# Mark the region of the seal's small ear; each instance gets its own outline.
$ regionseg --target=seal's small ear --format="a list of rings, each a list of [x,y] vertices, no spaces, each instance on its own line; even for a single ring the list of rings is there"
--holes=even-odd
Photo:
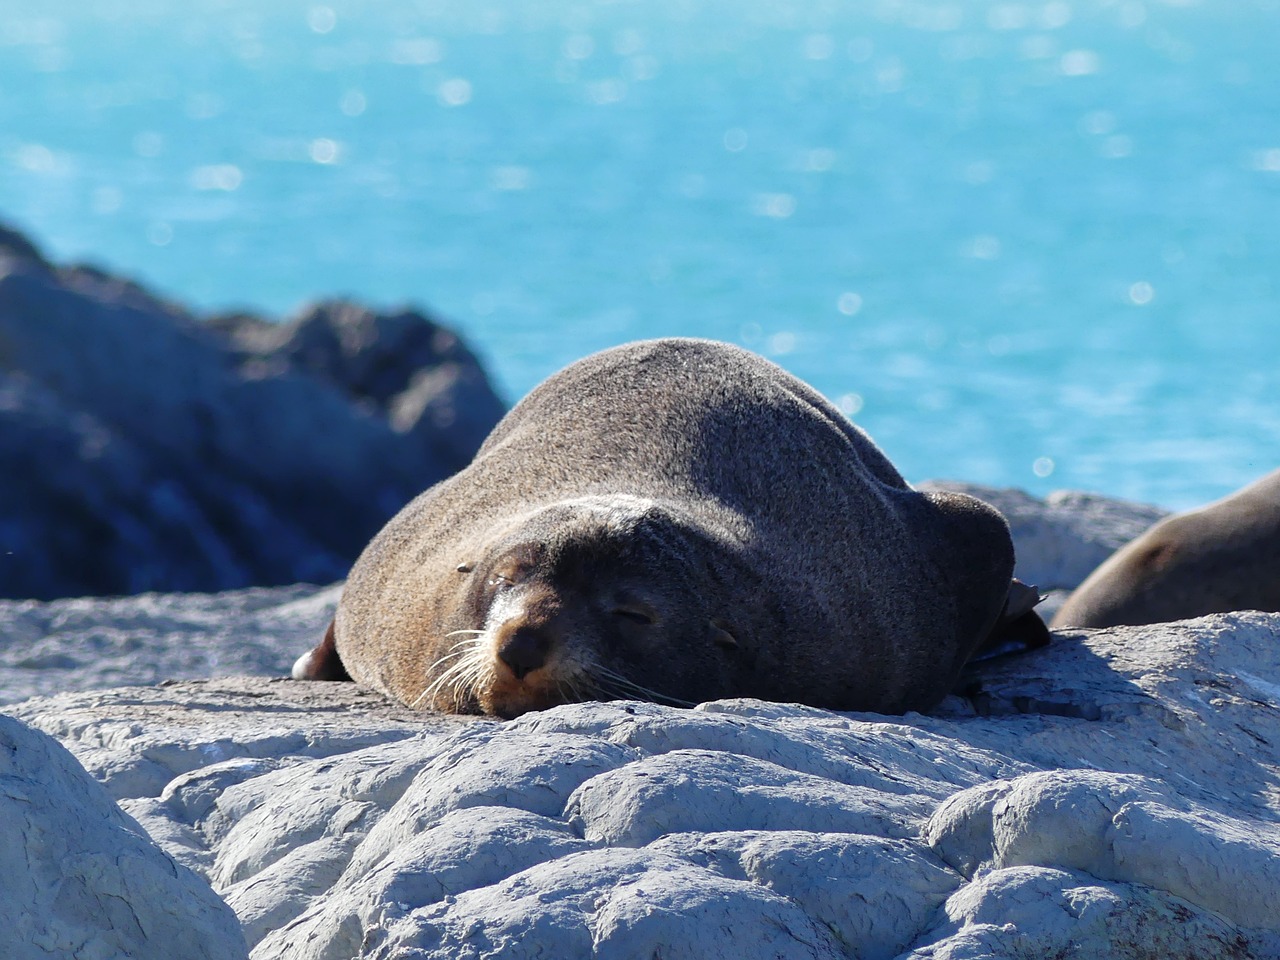
[[[1028,585],[1013,577],[1011,582],[1005,608],[1001,618],[1001,622],[1011,622],[1030,612],[1044,599],[1034,585]]]
[[[1012,580],[1004,609],[988,635],[969,661],[973,662],[990,659],[1010,653],[1025,652],[1049,645],[1051,637],[1048,629],[1034,608],[1042,599],[1036,587],[1024,584],[1016,578]]]
[[[733,650],[738,649],[739,645],[737,640],[732,631],[732,626],[720,618],[714,618],[708,621],[708,626],[713,643],[723,648]]]
[[[335,681],[351,681],[350,676],[342,663],[337,651],[334,633],[334,623],[331,621],[323,640],[316,646],[298,658],[292,666],[291,677],[296,680]]]

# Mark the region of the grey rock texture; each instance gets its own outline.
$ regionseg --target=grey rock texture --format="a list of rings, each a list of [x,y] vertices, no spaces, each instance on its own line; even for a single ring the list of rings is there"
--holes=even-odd
[[[0,601],[0,704],[67,691],[176,680],[244,675],[286,676],[295,657],[322,637],[336,605],[341,585],[319,588],[307,584],[275,588],[256,588],[212,594],[146,594],[115,598],[79,598],[50,601]]]
[[[204,876],[239,916],[253,958],[576,956],[918,958],[1087,956],[1280,958],[1280,615],[1238,612],[1166,625],[1059,634],[1044,650],[978,665],[963,691],[929,716],[884,717],[746,700],[711,702],[692,711],[628,702],[570,705],[504,722],[413,713],[348,685],[244,678],[81,693],[32,700],[9,708],[18,718],[59,738],[173,858]]]
[[[503,410],[473,355],[457,336],[411,310],[382,314],[342,302],[320,304],[280,328],[252,318],[206,322],[134,285],[91,268],[52,266],[24,237],[0,228],[0,476],[0,596],[35,598],[215,589],[338,579],[380,525],[413,495],[465,464]]]
[[[297,371],[331,385],[363,409],[375,412],[416,447],[453,471],[466,464],[505,410],[473,354],[456,334],[412,309],[380,313],[351,302],[331,301],[310,306],[283,324],[270,323],[251,315],[229,315],[210,318],[206,324],[224,334],[243,369]]]
[[[52,957],[225,960],[248,956],[237,917],[201,878],[158,847],[132,818],[123,813],[62,746],[49,737],[9,717],[0,717],[0,817],[4,822],[0,852],[0,951],[8,960],[48,960]]]

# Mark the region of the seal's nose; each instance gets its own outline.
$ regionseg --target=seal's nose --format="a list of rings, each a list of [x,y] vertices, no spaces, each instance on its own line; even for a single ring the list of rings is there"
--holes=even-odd
[[[498,656],[511,670],[517,679],[521,680],[529,673],[544,665],[552,644],[550,635],[544,630],[526,626],[516,628],[501,644],[498,650]]]

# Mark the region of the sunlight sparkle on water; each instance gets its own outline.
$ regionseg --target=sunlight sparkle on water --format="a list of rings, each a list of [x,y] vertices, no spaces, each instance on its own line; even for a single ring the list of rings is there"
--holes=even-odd
[[[863,397],[855,393],[846,393],[839,396],[836,401],[837,408],[848,417],[853,418],[862,410],[864,403]]]
[[[232,164],[217,164],[198,167],[191,174],[190,182],[196,190],[205,191],[220,191],[229,192],[237,190],[243,181],[243,174],[239,167]]]
[[[308,150],[310,159],[318,164],[324,165],[333,164],[339,159],[340,149],[339,144],[330,138],[317,138],[310,143]]]
[[[863,301],[862,297],[858,294],[853,292],[845,292],[840,295],[837,302],[837,308],[840,313],[846,316],[855,316],[862,309]]]
[[[437,89],[437,96],[440,104],[450,107],[460,107],[470,102],[472,97],[472,85],[466,78],[452,78],[441,83]]]
[[[335,11],[330,7],[321,5],[313,7],[307,12],[307,23],[311,30],[318,34],[327,34],[333,31],[337,23],[337,17]]]
[[[344,115],[351,117],[357,117],[364,113],[367,107],[367,99],[360,89],[352,89],[345,92],[339,103],[339,108]]]
[[[1280,348],[1280,109],[1276,0],[1250,4],[1124,0],[895,0],[871,4],[762,0],[655,0],[642,4],[481,0],[383,5],[311,0],[294,7],[206,0],[47,0],[0,21],[0,89],[22,94],[0,98],[0,218],[26,231],[57,262],[92,261],[198,310],[250,307],[279,316],[316,297],[346,294],[378,306],[413,302],[460,329],[511,401],[568,361],[623,340],[672,334],[722,338],[776,357],[862,423],[911,481],[946,476],[1033,489],[1090,488],[1182,508],[1223,495],[1280,463],[1280,416],[1272,369]]]
[[[1145,281],[1140,281],[1135,283],[1129,288],[1128,295],[1130,302],[1137,306],[1145,306],[1151,303],[1155,295],[1154,287],[1149,283]]]

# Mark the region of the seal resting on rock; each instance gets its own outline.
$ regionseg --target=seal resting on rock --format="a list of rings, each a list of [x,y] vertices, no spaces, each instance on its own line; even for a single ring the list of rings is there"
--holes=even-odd
[[[1053,628],[1100,627],[1159,623],[1239,610],[1280,611],[1280,470],[1276,470],[1222,500],[1160,521],[1108,558],[1072,593],[1053,619]]]
[[[1015,557],[1007,526],[999,512],[966,494],[914,492],[870,439],[809,386],[750,351],[708,340],[666,339],[626,344],[575,363],[538,386],[497,425],[469,466],[411,501],[370,543],[352,569],[328,635],[294,666],[295,678],[352,678],[413,707],[509,717],[573,700],[634,698],[681,705],[725,697],[752,697],[839,709],[896,713],[930,707],[949,691],[966,661],[985,640],[1007,640],[1008,620],[1029,628],[1032,643],[1048,642],[1032,589],[1010,581]]]

